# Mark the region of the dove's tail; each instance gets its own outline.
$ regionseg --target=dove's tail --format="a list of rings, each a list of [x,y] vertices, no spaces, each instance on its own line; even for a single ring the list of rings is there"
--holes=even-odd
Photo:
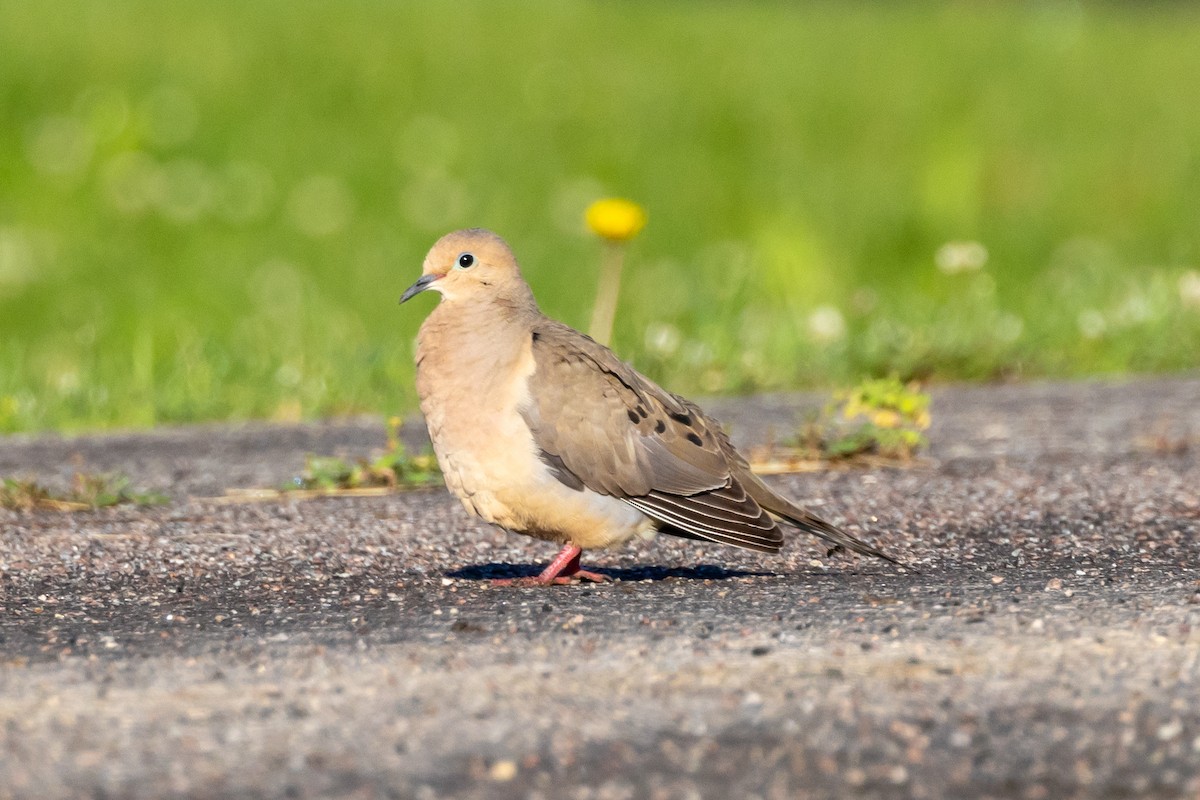
[[[847,549],[857,553],[882,559],[912,572],[918,572],[910,566],[862,540],[819,518],[773,491],[759,480],[747,481],[749,492],[761,507],[793,525],[834,545],[834,549]]]

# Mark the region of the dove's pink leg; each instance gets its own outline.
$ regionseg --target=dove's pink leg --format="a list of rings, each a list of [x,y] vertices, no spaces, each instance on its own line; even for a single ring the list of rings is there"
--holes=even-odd
[[[581,548],[573,545],[566,545],[549,565],[536,577],[497,579],[492,582],[497,585],[530,586],[546,586],[558,584],[569,584],[576,580],[583,580],[601,582],[608,580],[606,576],[580,568]]]

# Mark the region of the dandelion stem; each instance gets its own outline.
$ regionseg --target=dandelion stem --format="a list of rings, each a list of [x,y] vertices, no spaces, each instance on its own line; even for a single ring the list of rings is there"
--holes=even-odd
[[[610,342],[618,298],[625,251],[623,243],[611,240],[606,245],[596,297],[588,334],[599,343],[607,346]]]

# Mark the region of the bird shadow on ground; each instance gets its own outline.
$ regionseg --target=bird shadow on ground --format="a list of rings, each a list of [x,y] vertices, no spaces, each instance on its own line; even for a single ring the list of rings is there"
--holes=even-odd
[[[596,572],[616,581],[660,581],[669,579],[692,580],[722,580],[751,577],[776,577],[776,573],[770,572],[730,569],[715,565],[702,564],[690,567],[642,566],[627,568],[599,567],[587,567],[591,571]],[[533,564],[507,564],[494,562],[467,566],[444,573],[447,577],[471,580],[488,580],[530,577],[538,575],[544,567]]]

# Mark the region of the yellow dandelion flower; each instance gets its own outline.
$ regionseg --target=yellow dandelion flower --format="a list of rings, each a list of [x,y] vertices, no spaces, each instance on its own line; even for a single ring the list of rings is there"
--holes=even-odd
[[[626,241],[636,236],[646,224],[647,216],[645,210],[633,201],[617,198],[606,198],[594,202],[588,207],[585,217],[588,226],[596,235],[611,241]]]
[[[869,417],[876,426],[883,428],[896,428],[900,427],[902,420],[901,415],[896,411],[889,409],[876,410],[869,414]]]

